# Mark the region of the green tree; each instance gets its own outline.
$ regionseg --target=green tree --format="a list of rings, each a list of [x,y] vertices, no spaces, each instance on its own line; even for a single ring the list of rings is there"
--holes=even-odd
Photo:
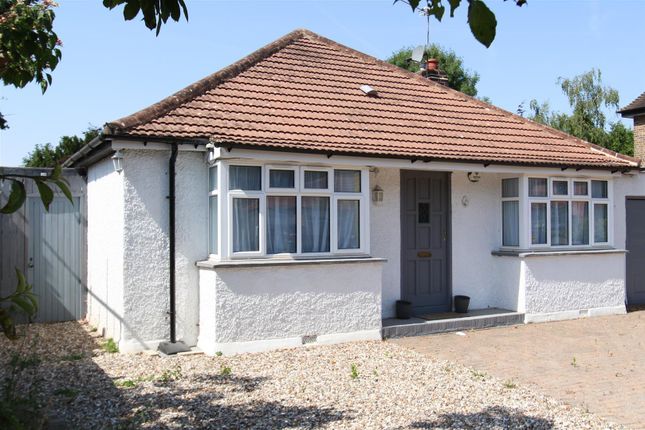
[[[438,59],[439,64],[439,68],[447,75],[449,87],[457,90],[471,96],[477,96],[477,84],[480,78],[478,73],[467,70],[464,66],[462,58],[456,55],[454,51],[447,49],[435,44],[431,44],[426,50],[426,57]],[[415,72],[419,71],[419,64],[410,60],[412,53],[412,48],[402,48],[391,55],[387,60],[390,63],[410,71]]]
[[[53,9],[57,5],[51,0],[0,0],[0,80],[3,84],[22,88],[32,81],[40,85],[42,92],[46,91],[52,81],[51,72],[55,69],[61,58],[60,41],[53,29],[55,15]],[[8,128],[4,118],[0,113],[0,129]]]
[[[602,85],[602,75],[600,70],[593,69],[587,72],[570,79],[560,77],[557,82],[566,96],[572,111],[571,113],[553,112],[547,102],[539,102],[534,99],[530,101],[528,118],[540,123],[545,124],[587,141],[627,155],[633,155],[633,131],[624,126],[620,121],[610,122],[607,118],[607,111],[616,111],[619,106],[619,93],[611,87]],[[518,112],[523,110],[522,104]]]
[[[36,145],[35,149],[31,152],[23,160],[24,167],[53,167],[60,164],[86,144],[99,135],[101,129],[90,125],[87,130],[83,132],[82,136],[65,136],[61,137],[58,144],[54,147],[49,143],[41,145]]]

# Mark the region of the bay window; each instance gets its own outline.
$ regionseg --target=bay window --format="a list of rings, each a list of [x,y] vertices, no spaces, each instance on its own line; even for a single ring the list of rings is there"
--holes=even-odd
[[[222,258],[287,256],[298,257],[331,256],[337,254],[366,254],[368,250],[368,200],[365,194],[369,191],[367,168],[333,168],[313,166],[275,165],[264,165],[230,161],[221,161],[209,169],[209,250],[212,255]],[[215,185],[219,177],[220,186]]]
[[[521,176],[502,179],[502,247],[526,247],[530,248],[606,246],[610,244],[609,230],[611,211],[609,184],[608,180],[555,177],[539,177]]]

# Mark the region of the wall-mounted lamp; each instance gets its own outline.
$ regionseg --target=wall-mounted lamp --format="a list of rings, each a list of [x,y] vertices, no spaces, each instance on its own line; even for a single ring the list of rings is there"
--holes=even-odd
[[[207,151],[207,160],[209,163],[214,161],[215,159],[215,145],[211,142],[210,142],[206,144],[205,147]]]
[[[477,172],[468,172],[467,175],[469,181],[473,183],[475,183],[479,182],[481,178],[479,173]]]
[[[378,185],[377,185],[373,188],[372,193],[372,201],[376,203],[382,202],[384,197],[384,192],[382,188]]]
[[[117,150],[112,157],[114,168],[115,171],[120,174],[123,170],[123,155],[121,151],[122,150]]]

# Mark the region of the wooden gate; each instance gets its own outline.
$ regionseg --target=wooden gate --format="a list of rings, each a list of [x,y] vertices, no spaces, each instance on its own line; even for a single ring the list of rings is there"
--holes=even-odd
[[[85,249],[86,237],[85,200],[85,180],[73,169],[65,169],[64,176],[70,184],[70,188],[74,197],[72,205],[58,190],[48,212],[45,210],[33,181],[25,181],[28,197],[20,211],[10,215],[0,215],[0,295],[5,296],[14,291],[17,281],[15,270],[17,268],[24,273],[38,298],[39,309],[34,321],[41,322],[51,322],[81,319],[85,316],[86,298],[86,278]],[[3,168],[4,173],[38,175],[49,172],[44,169]],[[9,189],[8,183],[2,186],[2,198],[6,199]]]

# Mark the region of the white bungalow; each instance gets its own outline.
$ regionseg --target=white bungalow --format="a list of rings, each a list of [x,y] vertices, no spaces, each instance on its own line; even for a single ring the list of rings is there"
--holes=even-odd
[[[518,116],[304,30],[297,30],[230,66],[140,112],[107,124],[101,136],[73,156],[66,164],[88,169],[88,318],[108,336],[118,341],[122,352],[157,347],[162,341],[179,341],[213,354],[424,333],[455,328],[625,313],[626,303],[626,199],[645,195],[639,160],[606,150]],[[451,319],[454,295],[469,295],[471,312],[463,319]],[[394,320],[397,300],[409,301],[414,319]],[[632,247],[645,255],[645,236]]]

